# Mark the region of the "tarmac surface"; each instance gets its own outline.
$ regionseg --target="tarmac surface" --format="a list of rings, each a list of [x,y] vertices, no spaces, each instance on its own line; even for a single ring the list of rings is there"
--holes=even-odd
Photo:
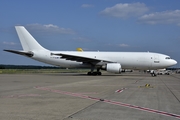
[[[134,73],[113,74],[105,73],[101,76],[87,76],[84,74],[75,73],[47,74],[0,74],[0,119],[3,120],[176,120],[180,119],[180,74],[164,75],[159,75],[156,77],[152,77],[148,74],[136,72]]]

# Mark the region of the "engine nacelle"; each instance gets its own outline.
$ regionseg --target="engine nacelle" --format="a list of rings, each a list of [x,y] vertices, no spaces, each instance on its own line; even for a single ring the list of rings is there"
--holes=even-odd
[[[107,72],[116,73],[121,73],[122,69],[121,68],[121,64],[119,63],[108,63],[104,66],[102,66],[102,69],[106,70]]]

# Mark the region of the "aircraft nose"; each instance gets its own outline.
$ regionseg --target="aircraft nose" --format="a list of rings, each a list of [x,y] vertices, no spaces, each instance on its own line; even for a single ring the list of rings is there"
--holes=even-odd
[[[177,61],[173,59],[172,61],[172,65],[176,65],[177,63]]]

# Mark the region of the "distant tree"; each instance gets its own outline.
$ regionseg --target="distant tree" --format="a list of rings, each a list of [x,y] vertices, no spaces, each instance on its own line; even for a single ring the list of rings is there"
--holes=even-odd
[[[0,69],[5,69],[5,66],[1,65],[0,64]]]

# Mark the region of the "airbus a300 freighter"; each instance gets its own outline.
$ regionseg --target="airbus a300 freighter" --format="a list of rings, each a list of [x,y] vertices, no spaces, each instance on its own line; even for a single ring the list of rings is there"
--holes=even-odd
[[[9,52],[10,52],[28,57],[38,61],[53,65],[58,66],[69,68],[90,68],[91,70],[86,74],[91,75],[101,75],[100,69],[101,70],[105,70],[108,72],[116,73],[120,73],[122,69],[130,69],[149,70],[153,70],[166,68],[174,65],[178,63],[175,60],[171,59],[170,56],[162,54],[149,52],[105,52],[93,51],[95,52],[87,51],[80,52],[76,51],[51,51],[41,46],[27,30],[22,26],[15,26],[18,35],[22,46],[23,50],[3,50]]]

